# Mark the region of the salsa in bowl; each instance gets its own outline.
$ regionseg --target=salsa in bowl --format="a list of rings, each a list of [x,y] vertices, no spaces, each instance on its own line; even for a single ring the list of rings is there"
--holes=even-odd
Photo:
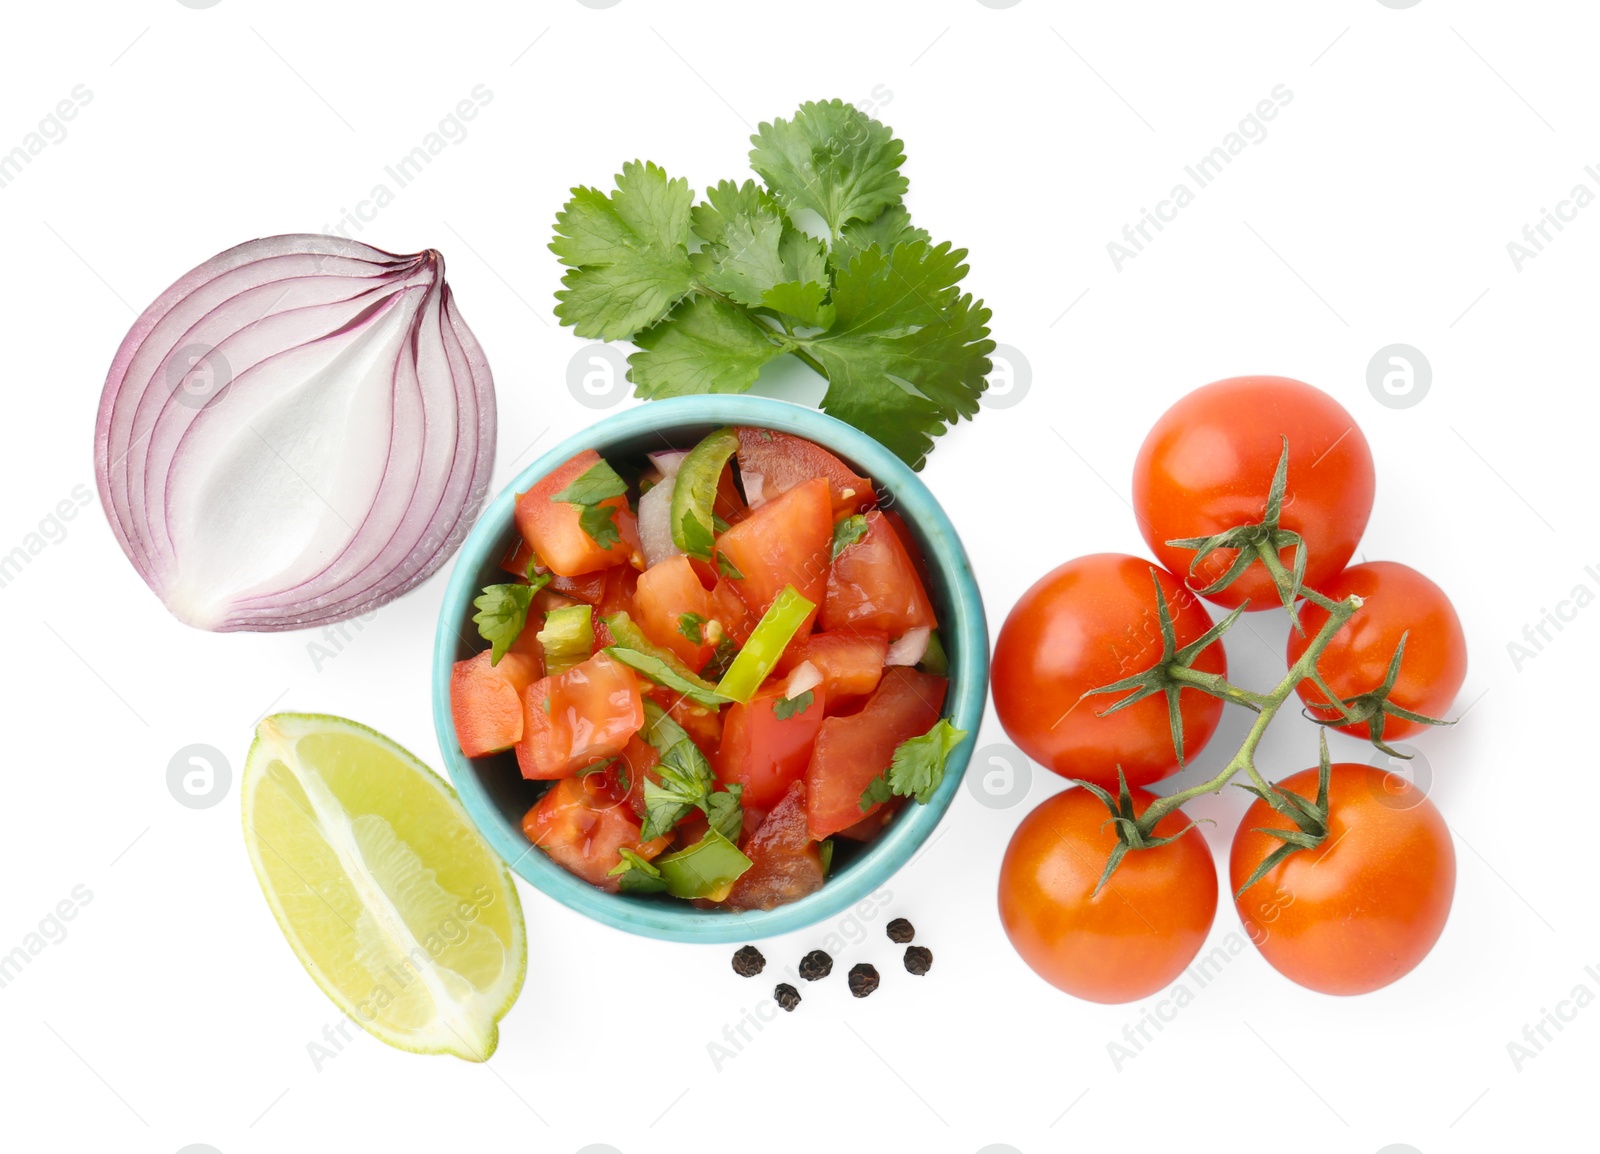
[[[750,939],[796,929],[847,908],[881,885],[924,841],[948,806],[970,755],[987,686],[987,640],[979,596],[954,528],[915,474],[871,438],[816,411],[755,396],[708,396],[661,401],[607,418],[542,456],[495,499],[464,544],[441,609],[434,664],[434,713],[442,751],[464,805],[499,853],[532,885],[596,920],[648,936],[708,942]]]

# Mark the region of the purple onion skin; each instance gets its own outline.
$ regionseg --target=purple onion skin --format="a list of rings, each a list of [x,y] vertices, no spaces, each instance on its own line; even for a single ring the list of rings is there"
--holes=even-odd
[[[139,573],[180,621],[212,631],[276,631],[323,626],[369,613],[415,587],[440,568],[459,546],[484,505],[494,458],[497,416],[492,375],[484,352],[457,309],[437,250],[400,256],[340,237],[299,234],[256,239],[221,253],[181,277],[140,315],[122,342],[108,374],[95,427],[95,469],[101,504],[120,546]],[[247,590],[232,588],[197,597],[192,573],[213,571],[224,550],[209,553],[194,536],[202,527],[171,513],[172,507],[224,491],[229,513],[254,490],[243,481],[190,492],[181,481],[226,458],[229,435],[255,426],[239,412],[261,411],[295,392],[294,358],[378,341],[390,336],[394,363],[374,358],[363,376],[326,371],[298,385],[331,377],[348,391],[389,371],[388,446],[368,477],[375,487],[370,507],[349,517],[334,510],[350,538],[328,549],[305,546],[280,573],[268,571]],[[180,554],[202,559],[184,583]]]

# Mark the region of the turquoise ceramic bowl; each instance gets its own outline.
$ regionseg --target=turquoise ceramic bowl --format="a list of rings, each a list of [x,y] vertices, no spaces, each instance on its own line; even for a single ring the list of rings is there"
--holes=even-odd
[[[438,738],[451,779],[470,816],[499,855],[531,885],[570,908],[604,924],[647,937],[702,943],[746,941],[801,929],[843,911],[882,886],[920,848],[945,814],[960,784],[979,726],[987,692],[989,644],[981,599],[966,555],[950,519],[915,473],[873,438],[816,410],[762,397],[714,395],[668,399],[630,408],[602,420],[551,449],[519,474],[489,505],[461,548],[448,584],[437,630],[433,666],[433,709]],[[908,804],[877,840],[864,847],[837,841],[832,873],[821,891],[772,911],[706,911],[666,897],[611,895],[563,871],[526,839],[519,823],[547,785],[522,779],[512,753],[470,760],[459,751],[449,701],[451,665],[484,647],[471,624],[473,600],[483,586],[506,579],[498,566],[514,539],[514,498],[571,456],[589,447],[608,457],[625,458],[668,448],[689,448],[710,431],[728,425],[760,426],[799,435],[827,448],[876,482],[883,499],[904,517],[929,563],[932,579],[929,592],[938,614],[952,677],[945,715],[971,735],[950,758],[942,785],[927,805]]]

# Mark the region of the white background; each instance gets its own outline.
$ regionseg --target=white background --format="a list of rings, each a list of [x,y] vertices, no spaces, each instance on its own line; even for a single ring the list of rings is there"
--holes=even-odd
[[[1014,958],[994,912],[995,872],[1011,829],[1060,782],[1037,769],[1024,804],[985,809],[964,789],[925,856],[891,880],[885,908],[762,945],[777,968],[836,932],[864,938],[835,962],[876,961],[885,987],[857,1003],[836,975],[716,1070],[706,1049],[771,987],[732,976],[726,948],[655,944],[590,924],[522,886],[531,946],[528,981],[488,1068],[394,1052],[361,1033],[318,1072],[306,1048],[338,1016],[283,943],[258,891],[239,837],[236,794],[207,811],[180,807],[166,789],[168,759],[190,742],[217,746],[239,770],[255,719],[270,708],[338,712],[372,724],[438,764],[427,702],[429,642],[445,575],[383,611],[335,660],[314,668],[304,635],[201,635],[169,618],[126,563],[93,503],[0,594],[7,688],[0,953],[19,943],[78,884],[94,899],[0,996],[0,1073],[8,1147],[171,1151],[199,1142],[224,1152],[365,1149],[861,1150],[897,1137],[923,1151],[1106,1149],[1114,1140],[1258,1150],[1290,1133],[1301,1151],[1504,1150],[1587,1123],[1600,1042],[1600,1009],[1587,1008],[1518,1073],[1506,1045],[1600,966],[1592,870],[1593,741],[1584,735],[1600,609],[1586,609],[1518,672],[1506,644],[1595,574],[1593,316],[1600,209],[1582,214],[1518,272],[1505,247],[1600,162],[1594,13],[1585,5],[1282,3],[986,6],[974,0],[782,6],[725,2],[368,3],[131,1],[7,6],[0,71],[0,152],[82,83],[93,101],[0,195],[6,369],[0,552],[8,551],[92,474],[91,428],[105,367],[138,308],[210,253],[253,236],[330,226],[479,83],[494,94],[476,122],[358,235],[393,252],[436,246],[497,375],[501,415],[495,489],[536,451],[593,420],[564,384],[578,341],[553,322],[551,219],[573,183],[607,183],[623,159],[652,158],[696,187],[746,173],[750,129],[815,97],[870,103],[905,142],[916,221],[971,250],[969,286],[994,308],[994,335],[1031,364],[1030,391],[945,438],[924,474],[965,535],[995,630],[1015,597],[1049,566],[1088,551],[1143,551],[1125,498],[1135,450],[1158,412],[1192,386],[1247,371],[1291,374],[1333,393],[1362,424],[1378,461],[1378,501],[1362,553],[1409,562],[1447,586],[1472,647],[1461,726],[1420,740],[1459,855],[1457,903],[1439,945],[1416,972],[1379,994],[1339,1001],[1295,988],[1247,950],[1120,1073],[1106,1047],[1144,1007],[1092,1007],[1054,991]],[[1294,94],[1269,129],[1120,273],[1105,247],[1280,83]],[[1366,389],[1367,361],[1392,341],[1416,345],[1433,365],[1432,391],[1413,409],[1385,408]],[[1230,641],[1234,672],[1249,685],[1275,681],[1284,627],[1264,614]],[[906,914],[938,959],[925,981],[905,976],[881,925]],[[1263,763],[1279,775],[1312,764],[1310,727],[1287,719],[1270,736]],[[1233,792],[1195,805],[1220,855],[1246,799]],[[1235,721],[1190,772],[1213,771]],[[1238,928],[1225,903],[1211,945]],[[991,716],[979,744],[1005,740]]]

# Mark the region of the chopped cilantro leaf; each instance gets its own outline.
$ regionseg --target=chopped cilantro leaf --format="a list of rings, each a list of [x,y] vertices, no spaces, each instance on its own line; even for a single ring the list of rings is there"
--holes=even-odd
[[[626,893],[652,893],[665,891],[668,885],[657,868],[632,849],[623,847],[618,850],[621,861],[607,875],[619,878],[619,889]]]
[[[719,551],[716,554],[716,560],[719,572],[724,576],[737,580],[742,580],[746,577],[727,556]]]
[[[554,502],[581,505],[596,505],[605,500],[625,495],[627,491],[626,484],[606,460],[599,460],[550,499]]]
[[[865,813],[875,804],[887,801],[893,796],[913,797],[921,804],[926,804],[942,782],[947,756],[967,736],[966,732],[951,725],[947,719],[942,718],[924,734],[901,742],[893,754],[890,766],[864,789],[858,807]]]
[[[616,522],[617,507],[612,505],[582,505],[579,519],[580,528],[602,549],[609,549],[619,543],[620,537]]]
[[[845,549],[861,540],[866,534],[868,528],[866,516],[859,514],[855,514],[841,520],[835,524],[832,541],[831,559],[837,559]]]
[[[781,698],[773,702],[773,714],[779,720],[788,720],[797,715],[803,714],[812,703],[814,699],[813,691],[808,689],[792,698],[787,697]]]
[[[743,819],[741,800],[743,785],[735,783],[708,795],[702,807],[707,816],[709,826],[731,841],[737,842],[742,831]]]
[[[690,611],[679,615],[677,627],[680,634],[692,644],[699,645],[704,643],[703,627],[707,620],[704,616]]]
[[[534,594],[551,580],[549,573],[539,575],[528,584],[498,584],[485,587],[482,594],[472,602],[478,611],[473,618],[481,637],[491,643],[491,665],[497,665],[511,644],[515,642],[526,625],[529,608]]]

